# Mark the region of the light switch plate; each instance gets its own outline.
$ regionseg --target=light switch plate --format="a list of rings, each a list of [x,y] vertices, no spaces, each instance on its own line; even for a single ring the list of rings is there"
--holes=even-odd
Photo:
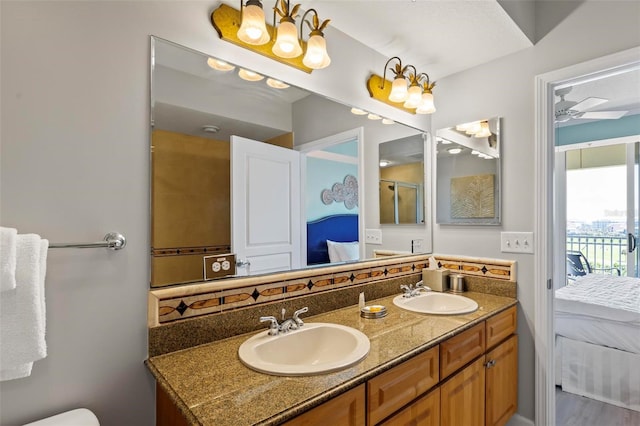
[[[501,252],[518,253],[527,253],[531,254],[534,253],[533,247],[534,239],[533,232],[501,232]]]
[[[382,231],[379,229],[366,229],[365,232],[365,242],[368,244],[374,244],[381,245],[382,243]]]

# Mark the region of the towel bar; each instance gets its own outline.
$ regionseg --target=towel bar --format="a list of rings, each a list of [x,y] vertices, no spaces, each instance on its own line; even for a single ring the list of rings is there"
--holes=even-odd
[[[126,243],[126,239],[122,234],[115,232],[110,232],[104,237],[104,241],[99,242],[87,243],[53,243],[49,245],[49,248],[109,248],[115,250],[119,250],[125,247]]]

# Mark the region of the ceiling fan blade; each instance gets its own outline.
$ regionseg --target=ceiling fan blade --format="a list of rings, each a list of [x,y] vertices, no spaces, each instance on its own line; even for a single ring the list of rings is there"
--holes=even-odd
[[[587,112],[583,113],[575,118],[586,119],[618,119],[625,115],[629,111],[596,111],[592,112]]]
[[[593,108],[604,103],[608,101],[608,99],[593,97],[589,97],[579,102],[569,109],[580,112]]]

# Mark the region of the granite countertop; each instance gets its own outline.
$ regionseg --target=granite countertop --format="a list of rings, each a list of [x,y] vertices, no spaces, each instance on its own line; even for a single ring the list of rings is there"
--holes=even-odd
[[[357,305],[314,316],[303,316],[306,322],[328,322],[342,324],[360,330],[369,337],[371,345],[369,354],[363,361],[349,368],[332,373],[313,376],[293,377],[273,376],[253,371],[241,363],[237,355],[239,346],[254,333],[246,334],[183,350],[153,357],[147,360],[147,366],[190,423],[198,425],[274,425],[279,424],[403,362],[454,335],[517,303],[517,299],[467,291],[464,295],[479,303],[479,309],[469,314],[445,316],[419,314],[403,310],[392,304],[393,296],[367,302],[385,305],[389,313],[382,319],[365,319],[360,317]]]

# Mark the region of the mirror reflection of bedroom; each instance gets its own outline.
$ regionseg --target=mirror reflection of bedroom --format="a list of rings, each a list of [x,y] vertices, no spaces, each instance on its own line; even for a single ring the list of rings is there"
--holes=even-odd
[[[556,280],[554,305],[556,409],[556,425],[607,425],[640,424],[640,298],[639,259],[637,246],[640,191],[638,163],[640,146],[640,70],[630,70],[580,84],[556,87],[555,122],[555,218],[554,223],[555,267],[564,279]]]

